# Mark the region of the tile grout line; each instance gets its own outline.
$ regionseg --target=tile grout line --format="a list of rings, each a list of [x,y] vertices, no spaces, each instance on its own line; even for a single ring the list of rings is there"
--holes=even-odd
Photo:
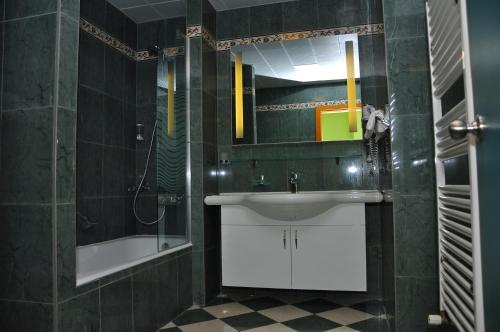
[[[52,198],[52,213],[51,217],[52,221],[52,269],[53,323],[53,332],[59,332],[59,310],[58,279],[58,230],[57,191],[57,172],[58,124],[59,88],[60,81],[61,43],[61,28],[62,20],[61,18],[62,4],[61,0],[57,0],[56,22],[54,70],[54,98],[52,128],[52,158],[51,162],[52,166],[52,170],[51,174],[52,180],[51,186]]]

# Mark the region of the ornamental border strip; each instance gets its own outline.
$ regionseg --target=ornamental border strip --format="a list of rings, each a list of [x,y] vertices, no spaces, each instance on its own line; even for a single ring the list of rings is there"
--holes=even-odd
[[[346,100],[333,100],[329,101],[320,101],[314,102],[296,103],[284,104],[264,105],[256,106],[256,112],[268,112],[281,111],[298,110],[311,109],[312,110],[320,106],[329,106],[342,104],[346,104],[349,102]],[[361,99],[356,102],[361,103]]]
[[[124,55],[135,61],[141,61],[150,60],[158,57],[153,55],[148,51],[135,51],[134,49],[118,39],[112,36],[100,28],[91,23],[84,19],[80,18],[80,22],[79,25],[81,30],[86,32]],[[184,46],[175,47],[165,48],[162,51],[165,56],[169,57],[173,57],[178,55],[182,55],[186,52]]]
[[[355,33],[361,36],[364,36],[384,33],[384,23],[379,23],[377,24],[370,24],[347,27],[343,27],[317,30],[311,30],[295,32],[274,34],[251,37],[240,38],[217,41],[217,50],[221,51],[224,50],[229,50],[231,47],[247,45],[268,43],[278,41],[296,40],[321,37],[351,34]]]

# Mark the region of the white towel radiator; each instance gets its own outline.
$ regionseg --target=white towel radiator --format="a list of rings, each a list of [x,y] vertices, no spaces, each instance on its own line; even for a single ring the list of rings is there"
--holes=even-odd
[[[467,123],[474,117],[472,98],[467,25],[465,0],[427,0],[427,18],[432,85],[436,162],[436,169],[439,240],[440,302],[441,308],[460,332],[484,331],[484,322],[482,302],[481,263],[479,236],[479,221],[477,183],[477,171],[475,161],[475,145],[471,141],[474,137],[455,139],[450,136],[449,127],[453,120],[462,120]],[[462,183],[455,181],[447,181],[447,165],[456,161],[458,157],[468,161],[470,176],[466,173],[468,179]],[[462,87],[465,98],[451,107],[449,101],[449,94],[457,91]]]

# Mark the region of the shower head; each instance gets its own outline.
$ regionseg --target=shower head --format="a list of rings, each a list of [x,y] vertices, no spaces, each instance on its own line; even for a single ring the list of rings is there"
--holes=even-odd
[[[157,45],[155,45],[151,46],[148,50],[149,54],[157,57],[159,56],[161,52],[161,48]]]

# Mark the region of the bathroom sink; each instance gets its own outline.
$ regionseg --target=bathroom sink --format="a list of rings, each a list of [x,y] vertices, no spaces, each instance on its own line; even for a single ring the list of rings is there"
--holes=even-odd
[[[210,205],[237,205],[244,206],[253,210],[263,216],[271,219],[282,220],[301,220],[317,216],[338,205],[345,203],[367,203],[382,202],[383,196],[378,190],[361,190],[359,191],[323,191],[291,193],[285,192],[257,193],[227,193],[219,195],[207,196],[205,199],[205,204]]]

